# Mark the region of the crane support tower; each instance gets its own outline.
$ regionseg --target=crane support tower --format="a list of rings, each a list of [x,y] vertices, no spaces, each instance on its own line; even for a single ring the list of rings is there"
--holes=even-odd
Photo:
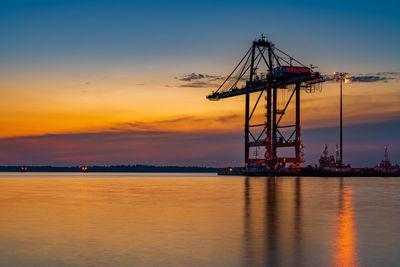
[[[286,163],[291,163],[295,166],[299,166],[303,161],[300,120],[300,91],[312,92],[319,88],[324,79],[319,72],[314,72],[311,64],[309,68],[276,47],[262,35],[262,38],[254,41],[241,60],[216,91],[206,97],[210,100],[219,100],[236,96],[245,95],[244,153],[245,166],[256,160],[249,158],[250,148],[265,147],[265,159],[257,159],[257,163],[269,169],[276,169],[284,167]],[[252,118],[254,119],[254,113],[263,95],[266,101],[266,110],[264,122],[254,124]],[[282,120],[287,112],[287,108],[291,102],[295,102],[295,110],[294,123],[287,125],[282,125]],[[279,156],[278,149],[283,147],[294,149],[294,156],[288,157]],[[287,98],[279,104],[278,94],[284,90],[289,93]],[[251,104],[251,94],[257,94],[255,105]]]

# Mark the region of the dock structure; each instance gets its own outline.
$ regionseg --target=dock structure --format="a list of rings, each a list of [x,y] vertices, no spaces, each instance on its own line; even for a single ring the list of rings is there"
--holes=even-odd
[[[301,91],[312,92],[319,88],[324,79],[320,73],[314,71],[312,65],[308,67],[281,50],[263,36],[262,38],[254,41],[241,60],[216,91],[206,97],[210,100],[217,100],[244,95],[245,99],[244,149],[244,159],[245,167],[254,164],[273,170],[284,168],[286,163],[290,163],[294,166],[299,166],[303,159],[300,120],[301,116],[300,103]],[[253,123],[255,110],[260,103],[263,95],[266,102],[265,107],[266,111],[264,123]],[[284,125],[282,119],[288,114],[288,106],[293,101],[295,105],[295,123]],[[250,148],[265,148],[264,158],[250,159]],[[294,156],[281,156],[278,150],[280,148],[289,148],[294,149]],[[282,99],[277,97],[284,92],[288,92],[288,99]],[[255,94],[255,104],[251,105],[250,97]]]

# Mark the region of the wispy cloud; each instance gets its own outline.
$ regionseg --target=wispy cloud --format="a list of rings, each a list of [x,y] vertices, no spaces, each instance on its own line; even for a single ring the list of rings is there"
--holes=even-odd
[[[175,77],[175,79],[177,79],[183,83],[178,86],[183,87],[191,87],[195,88],[204,87],[211,87],[220,85],[216,82],[224,79],[222,76],[205,74],[197,73],[190,73],[179,77]]]
[[[391,77],[387,77],[377,76],[354,76],[356,77],[352,77],[351,80],[353,82],[377,82],[381,81],[386,82],[395,78]]]
[[[213,130],[224,131],[224,129],[229,130],[236,127],[241,124],[241,116],[238,114],[230,114],[226,115],[206,116],[182,116],[174,118],[147,122],[139,121],[128,122],[124,122],[118,123],[109,128],[109,130],[114,131],[123,131],[127,130],[144,131],[175,131],[180,132],[201,131],[205,130],[208,131]]]
[[[375,72],[377,73],[359,74],[351,74],[350,72],[349,77],[351,82],[369,83],[380,82],[387,82],[393,80],[399,79],[400,77],[400,72]],[[329,75],[325,76],[326,81],[334,81],[334,76],[332,75]]]
[[[213,81],[220,80],[224,78],[222,76],[212,75],[196,73],[192,73],[190,74],[186,74],[180,77],[178,77],[176,78],[182,81],[186,81],[201,80],[205,79]]]

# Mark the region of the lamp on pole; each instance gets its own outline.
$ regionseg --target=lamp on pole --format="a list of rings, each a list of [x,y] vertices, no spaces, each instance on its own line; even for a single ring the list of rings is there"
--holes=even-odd
[[[350,82],[348,73],[342,72],[335,72],[333,73],[335,81],[338,81],[339,79],[340,85],[340,151],[339,166],[342,167],[343,165],[343,140],[342,121],[342,85],[343,81],[346,83]]]

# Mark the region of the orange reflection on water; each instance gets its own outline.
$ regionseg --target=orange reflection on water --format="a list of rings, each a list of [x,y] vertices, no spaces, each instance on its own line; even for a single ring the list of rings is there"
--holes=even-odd
[[[340,200],[340,204],[337,235],[335,242],[335,266],[358,266],[356,246],[356,237],[354,220],[353,209],[353,199],[352,192],[351,188],[343,188],[340,193],[341,197]]]

